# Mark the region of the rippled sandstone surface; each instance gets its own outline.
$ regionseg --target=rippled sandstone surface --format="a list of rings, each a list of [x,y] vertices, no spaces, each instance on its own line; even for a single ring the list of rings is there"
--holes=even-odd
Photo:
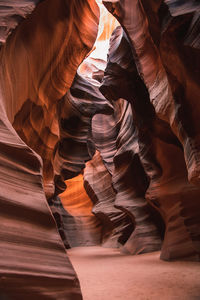
[[[75,272],[67,256],[65,248],[81,246],[97,246],[119,248],[120,253],[136,255],[161,250],[160,255],[161,260],[200,260],[200,187],[199,182],[200,160],[200,128],[199,124],[200,112],[199,98],[200,92],[200,28],[199,3],[195,1],[161,0],[157,1],[129,0],[105,1],[81,0],[5,1],[0,2],[0,197],[1,211],[0,246],[2,255],[0,261],[0,298],[17,299],[82,299],[80,286]]]

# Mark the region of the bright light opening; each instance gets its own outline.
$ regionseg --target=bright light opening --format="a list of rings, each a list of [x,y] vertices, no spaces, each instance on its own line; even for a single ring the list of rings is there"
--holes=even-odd
[[[104,71],[106,67],[108,50],[109,50],[109,41],[112,33],[116,27],[120,25],[119,23],[113,15],[108,12],[108,11],[102,3],[102,0],[96,0],[100,10],[100,17],[98,29],[98,33],[96,41],[92,50],[89,55],[82,63],[79,67],[78,71],[82,76],[92,78],[94,70],[99,71]]]

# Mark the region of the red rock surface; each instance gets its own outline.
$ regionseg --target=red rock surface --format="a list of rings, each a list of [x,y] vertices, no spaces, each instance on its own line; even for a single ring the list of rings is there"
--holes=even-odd
[[[138,254],[155,251],[161,248],[161,258],[165,260],[181,259],[199,261],[200,255],[200,174],[200,129],[199,122],[200,110],[199,99],[200,91],[199,72],[200,68],[199,3],[195,1],[162,0],[158,1],[131,0],[103,1],[105,8],[100,1],[88,0],[58,0],[28,1],[22,0],[15,2],[1,0],[0,5],[0,192],[1,213],[0,244],[2,254],[0,261],[0,298],[29,299],[81,299],[80,285],[64,249],[76,246],[101,245],[120,249],[123,253]]]
[[[199,88],[196,68],[199,64],[199,51],[186,46],[184,36],[190,34],[194,24],[188,25],[188,9],[190,13],[190,23],[194,15],[195,6],[193,2],[184,6],[179,3],[173,3],[173,1],[166,1],[171,11],[167,11],[168,7],[161,1],[156,5],[153,1],[143,7],[140,1],[128,1],[104,1],[108,10],[114,14],[125,29],[128,36],[129,48],[132,50],[136,76],[131,68],[131,59],[128,63],[128,67],[121,65],[121,82],[119,74],[120,70],[108,62],[107,71],[103,85],[107,87],[105,92],[103,87],[102,91],[107,98],[117,98],[117,92],[118,80],[123,87],[123,80],[125,81],[126,87],[120,96],[132,102],[133,115],[138,129],[139,156],[145,171],[150,181],[146,194],[146,198],[160,213],[165,222],[166,228],[164,241],[162,247],[161,258],[168,260],[176,258],[193,259],[199,260],[200,221],[199,208],[199,196],[200,190],[198,182],[199,146],[199,127],[196,123],[199,107],[196,101]],[[192,77],[188,63],[189,57],[195,60],[195,69]],[[152,24],[149,16],[149,10],[158,21]],[[137,98],[142,95],[142,88],[146,95],[137,102]],[[166,24],[166,17],[172,10],[173,13]],[[129,75],[129,81],[124,80],[124,72]],[[174,15],[184,15],[178,20]],[[114,52],[111,47],[111,61]],[[119,60],[117,66],[124,62]],[[159,26],[159,20],[163,27]],[[137,71],[141,79],[136,75]]]
[[[56,225],[49,208],[44,194],[42,178],[42,163],[40,157],[21,140],[13,128],[6,115],[4,107],[2,105],[2,96],[1,94],[0,113],[0,147],[1,151],[0,158],[0,176],[1,180],[0,197],[0,203],[1,209],[0,220],[1,224],[0,231],[0,248],[1,252],[0,267],[0,299],[54,299],[82,299],[79,286],[78,280],[70,262],[67,257],[61,240],[56,229]]]
[[[50,197],[54,192],[53,178],[54,174],[52,163],[53,152],[59,135],[57,109],[57,103],[64,96],[71,85],[79,65],[94,44],[97,33],[98,17],[98,7],[94,1],[59,1],[55,3],[55,1],[45,0],[38,4],[34,11],[21,23],[8,39],[6,44],[2,46],[1,53],[1,82],[4,105],[9,119],[18,133],[25,142],[42,157],[44,165],[43,169],[45,193]],[[74,14],[76,10],[78,15]]]
[[[67,257],[64,247],[57,230],[55,221],[48,206],[44,191],[49,198],[54,192],[54,186],[53,181],[54,173],[51,162],[55,145],[59,136],[56,108],[58,100],[66,93],[72,82],[78,66],[92,47],[96,37],[98,21],[98,8],[95,1],[54,1],[46,0],[38,4],[31,14],[18,25],[1,48],[0,59],[1,59],[0,70],[1,100],[0,155],[1,166],[0,170],[1,178],[0,198],[1,204],[1,227],[0,231],[1,239],[0,245],[1,249],[0,273],[1,277],[0,298],[17,299],[82,299],[78,280],[72,266]],[[24,3],[22,0],[18,8],[19,15],[24,14],[23,7]]]

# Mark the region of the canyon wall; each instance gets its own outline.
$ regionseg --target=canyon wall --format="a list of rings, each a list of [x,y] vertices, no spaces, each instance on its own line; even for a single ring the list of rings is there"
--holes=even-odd
[[[71,85],[79,65],[92,47],[96,39],[99,13],[98,7],[94,1],[59,1],[43,0],[36,7],[37,1],[19,1],[19,3],[2,3],[0,16],[1,42],[0,62],[0,85],[1,89],[0,130],[0,172],[1,182],[0,191],[1,213],[0,245],[1,249],[0,272],[0,299],[82,299],[79,282],[71,264],[67,257],[63,243],[59,235],[55,220],[48,205],[47,200],[52,198],[55,191],[54,182],[56,175],[53,168],[53,152],[59,136],[59,128],[57,110],[57,103],[64,96]],[[17,24],[19,25],[12,31]]]
[[[166,225],[164,240],[162,245],[161,258],[167,260],[179,258],[199,260],[200,221],[199,208],[199,198],[200,188],[198,179],[199,175],[199,126],[198,121],[199,110],[198,97],[200,91],[199,80],[199,65],[200,61],[198,44],[199,34],[197,29],[199,17],[197,6],[193,1],[189,4],[180,3],[176,1],[151,1],[143,7],[140,1],[128,1],[104,1],[105,6],[118,19],[127,35],[127,46],[132,54],[134,63],[129,60],[128,66],[124,65],[124,60],[118,60],[118,53],[111,51],[101,90],[107,98],[117,98],[117,90],[125,78],[126,89],[121,88],[122,94],[121,96],[131,102],[135,123],[138,130],[139,156],[146,174],[149,180],[149,185],[146,191],[145,197],[150,204],[158,210]],[[119,41],[115,41],[117,45],[113,46],[113,50],[119,46]],[[194,71],[191,75],[191,68],[193,64]],[[125,57],[127,51],[123,50]]]
[[[66,249],[78,246],[101,245],[105,247],[117,247],[124,253],[137,254],[161,250],[161,259],[168,260],[178,259],[200,260],[200,196],[199,173],[200,168],[199,145],[200,128],[199,124],[200,108],[199,102],[200,88],[199,82],[200,68],[199,4],[195,1],[162,0],[158,1],[121,0],[103,1],[105,8],[99,3],[101,14],[99,30],[99,8],[94,0],[27,1],[22,0],[17,4],[0,2],[2,6],[0,13],[0,166],[1,237],[0,246],[3,254],[0,263],[0,298],[17,299],[81,299],[80,286],[76,275],[67,257]],[[104,45],[108,52],[103,52]]]

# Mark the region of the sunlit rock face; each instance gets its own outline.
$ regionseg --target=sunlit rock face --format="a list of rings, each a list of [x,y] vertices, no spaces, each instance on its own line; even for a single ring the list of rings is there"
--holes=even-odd
[[[0,59],[0,85],[1,89],[0,130],[0,161],[1,185],[0,189],[1,215],[0,244],[2,256],[0,267],[1,280],[0,287],[0,299],[7,299],[70,299],[82,299],[78,280],[72,266],[67,257],[64,246],[57,231],[56,224],[46,200],[45,193],[50,200],[55,191],[54,184],[53,154],[59,135],[59,126],[57,110],[57,103],[66,93],[73,81],[78,66],[91,49],[96,39],[99,14],[99,9],[94,1],[56,1],[44,0],[35,7],[38,1],[23,1],[16,3],[7,2],[1,13],[1,41],[3,42],[8,35],[7,41],[1,46]],[[6,28],[5,35],[2,31],[4,24]],[[16,16],[28,17],[22,20]],[[19,23],[15,30],[10,31]]]
[[[200,64],[199,47],[199,5],[197,1],[183,2],[175,0],[156,1],[122,0],[104,1],[105,6],[92,0],[22,1],[0,1],[3,7],[0,13],[0,85],[1,89],[0,106],[0,193],[1,211],[0,246],[3,254],[0,263],[1,284],[0,289],[0,298],[61,299],[81,299],[80,287],[75,273],[66,255],[65,248],[100,244],[109,247],[119,247],[124,253],[137,254],[161,249],[161,258],[166,260],[179,259],[200,260],[200,235],[199,138],[200,134],[199,77]],[[101,14],[99,21],[99,7]]]
[[[102,224],[102,246],[107,247],[118,248],[125,244],[125,243],[133,231],[134,227],[134,223],[129,215],[121,211],[115,207],[115,202],[116,194],[113,188],[112,183],[112,177],[103,162],[99,152],[96,153],[91,161],[87,163],[84,172],[85,189],[90,197],[94,202],[93,212],[98,218]]]
[[[116,216],[112,218],[117,222],[117,214],[122,218],[123,222],[118,220],[118,226],[114,225],[115,231],[118,227],[118,233],[121,229],[121,236],[119,240],[123,246],[122,250],[133,254],[159,250],[161,243],[157,228],[152,221],[146,200],[144,198],[145,190],[147,186],[148,182],[142,166],[139,159],[138,154],[137,130],[134,125],[131,107],[130,103],[120,98],[118,101],[113,103],[114,107],[114,114],[106,116],[99,114],[94,117],[92,124],[93,140],[99,152],[103,162],[108,173],[107,177],[110,178],[110,184],[108,179],[104,180],[108,188],[114,192],[99,196],[99,200],[94,209],[95,211],[99,210],[102,215],[106,211],[103,206],[112,203]],[[96,181],[100,176],[100,172],[97,165],[96,170],[92,172],[94,177],[93,190],[98,190]],[[98,199],[98,193],[103,193],[104,189],[102,189],[99,181],[99,192],[95,192]],[[111,200],[106,201],[107,196],[112,195]],[[92,187],[91,178],[89,180],[85,178]],[[87,172],[87,166],[84,173]],[[123,227],[127,227],[126,231]]]
[[[54,183],[53,185],[54,172],[51,161],[53,156],[53,153],[59,134],[57,108],[58,101],[64,96],[71,85],[79,65],[93,46],[97,33],[99,10],[97,4],[93,0],[83,1],[53,1],[48,0],[40,2],[35,9],[17,28],[8,39],[6,44],[1,48],[1,83],[3,94],[4,105],[9,119],[23,140],[42,157],[44,165],[43,170],[45,191],[49,198],[54,192]]]
[[[101,228],[99,220],[95,216],[92,212],[93,204],[92,200],[90,199],[85,190],[84,187],[83,175],[81,174],[73,178],[65,181],[67,186],[66,191],[59,195],[64,208],[67,213],[63,214],[64,230],[67,236],[67,240],[70,246],[70,247],[83,246],[89,246],[100,245],[101,241]]]
[[[67,257],[61,240],[58,234],[54,220],[47,204],[43,188],[42,173],[42,163],[41,158],[22,141],[19,137],[9,121],[2,103],[2,94],[0,100],[0,180],[1,184],[0,189],[0,203],[1,209],[0,220],[1,224],[0,231],[0,249],[1,253],[0,266],[0,299],[35,299],[82,299],[78,280],[70,262]]]
[[[95,152],[95,147],[92,136],[92,119],[97,113],[110,114],[113,110],[113,105],[100,93],[99,89],[100,83],[94,79],[88,78],[87,79],[77,74],[70,89],[60,102],[58,106],[60,138],[56,146],[54,153],[54,158],[53,163],[55,175],[55,192],[59,194],[65,209],[65,211],[62,210],[60,218],[63,219],[63,230],[68,237],[68,242],[70,246],[82,246],[99,244],[101,239],[101,227],[96,217],[90,213],[93,199],[89,199],[83,187],[82,177],[76,177],[85,167],[85,162],[91,160]],[[58,206],[55,202],[55,197],[51,198],[51,206]],[[56,212],[59,213],[57,208],[53,208]]]
[[[169,260],[179,258],[199,260],[200,248],[199,249],[200,231],[199,198],[200,191],[198,178],[199,166],[199,125],[197,125],[199,112],[198,97],[200,89],[198,79],[199,62],[198,33],[194,34],[199,19],[198,14],[194,16],[194,10],[197,6],[193,3],[183,5],[175,1],[156,2],[151,1],[143,7],[140,1],[104,1],[107,9],[115,15],[126,30],[130,43],[129,48],[132,52],[135,63],[135,69],[138,73],[140,80],[133,76],[130,64],[123,70],[123,61],[117,61],[117,53],[113,64],[113,52],[111,48],[111,58],[107,66],[103,83],[101,90],[107,98],[118,98],[117,94],[119,83],[123,86],[124,77],[129,78],[129,82],[124,84],[125,88],[120,95],[132,103],[133,119],[139,131],[138,135],[139,155],[146,174],[150,180],[146,193],[146,199],[159,211],[165,222],[166,228],[164,241],[162,247],[161,258]],[[140,89],[146,90],[139,103],[133,92]],[[120,82],[120,64],[122,64],[121,76],[122,80]],[[192,61],[194,65],[194,72],[191,71]],[[156,21],[151,23],[152,15]],[[131,85],[130,75],[134,79]],[[194,44],[194,35],[197,40]],[[192,43],[188,42],[188,36]],[[140,82],[142,78],[143,88]]]
[[[112,33],[114,29],[118,26],[119,26],[119,23],[116,18],[113,17],[108,11],[103,4],[101,0],[96,0],[100,10],[100,14],[98,30],[98,34],[94,45],[92,50],[89,54],[87,58],[82,62],[78,69],[78,73],[85,77],[86,78],[92,78],[101,81],[101,80],[103,76],[106,65],[109,46],[109,41]]]

